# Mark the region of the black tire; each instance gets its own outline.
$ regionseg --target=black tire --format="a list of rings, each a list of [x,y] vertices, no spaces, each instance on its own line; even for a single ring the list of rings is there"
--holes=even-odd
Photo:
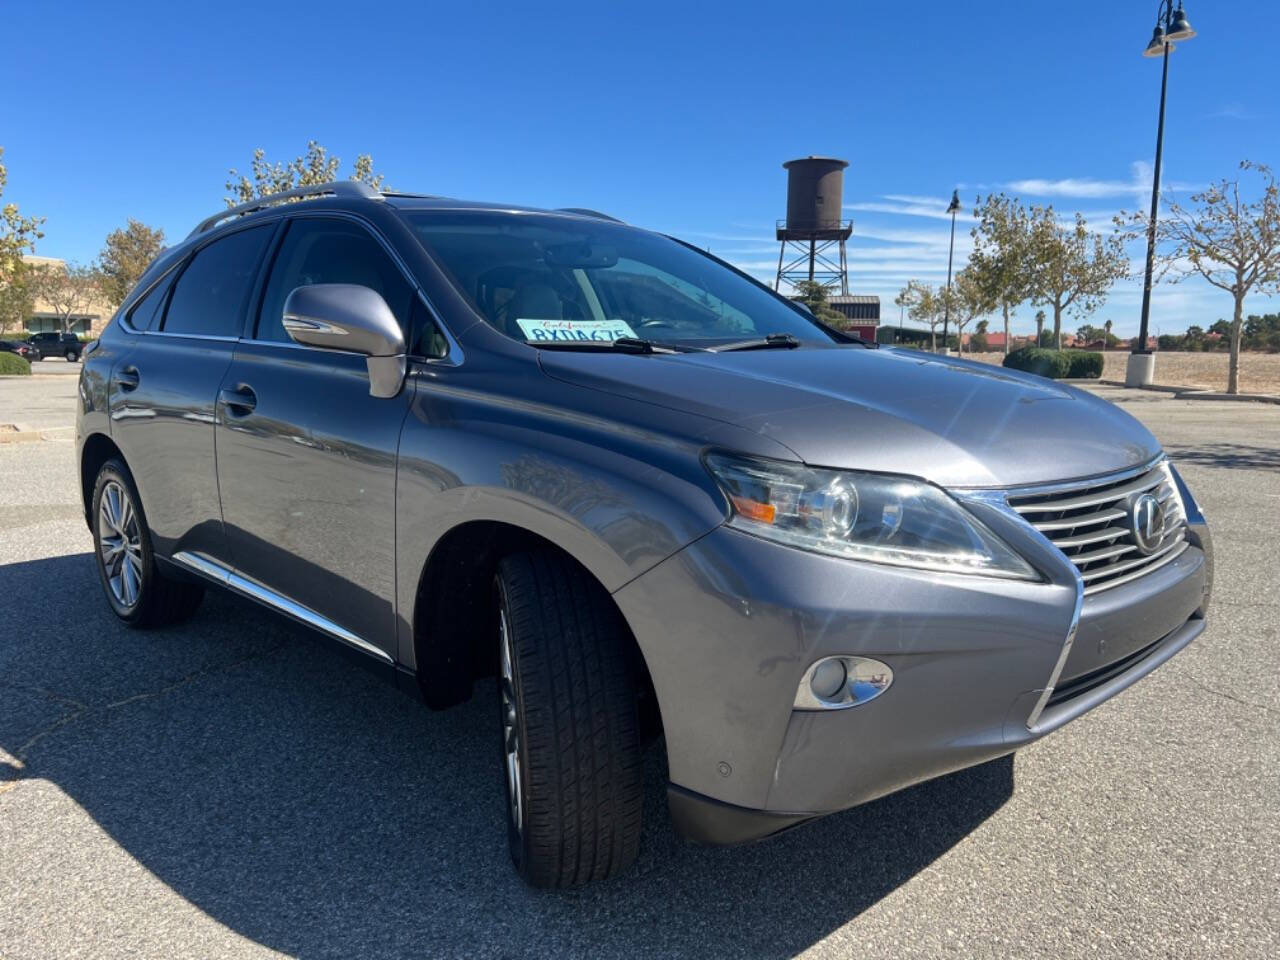
[[[69,362],[74,362],[78,361],[79,355],[76,351],[72,350],[67,350],[65,354],[65,359]]]
[[[140,498],[130,472],[121,460],[114,458],[102,465],[95,482],[91,515],[97,570],[109,605],[118,618],[131,627],[150,628],[172,625],[184,621],[194,614],[204,596],[203,585],[166,578],[159,570],[154,556],[150,534]],[[133,515],[132,522],[124,522],[129,535],[116,538],[113,533],[117,530],[105,517],[103,497],[116,497],[118,492],[123,494]],[[122,543],[121,551],[111,552],[110,541],[118,539]],[[131,591],[120,577],[135,585]],[[117,562],[108,563],[109,552]],[[135,558],[130,566],[129,555]],[[113,578],[120,586],[113,586]]]
[[[501,743],[504,768],[507,764],[507,718],[511,719],[517,732],[515,765],[522,782],[521,812],[517,813],[509,774],[505,774],[509,847],[514,865],[524,880],[535,887],[564,888],[604,880],[622,872],[635,860],[639,847],[643,808],[643,778],[635,683],[628,662],[626,629],[605,590],[571,560],[547,551],[510,556],[500,563],[496,580],[499,640],[498,703],[504,722]],[[505,634],[511,657],[512,682],[504,681],[503,650]]]

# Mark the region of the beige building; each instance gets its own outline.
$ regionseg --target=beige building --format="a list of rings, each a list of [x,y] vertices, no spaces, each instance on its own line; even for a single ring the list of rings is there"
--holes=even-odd
[[[71,315],[69,326],[71,332],[79,334],[96,335],[100,333],[115,311],[109,304],[101,300],[96,300],[87,305],[84,309]],[[30,333],[62,330],[62,319],[57,311],[48,304],[37,299],[34,304],[34,308],[25,325],[25,332]],[[25,263],[35,266],[52,266],[65,268],[65,261],[61,259],[31,255],[23,257]]]

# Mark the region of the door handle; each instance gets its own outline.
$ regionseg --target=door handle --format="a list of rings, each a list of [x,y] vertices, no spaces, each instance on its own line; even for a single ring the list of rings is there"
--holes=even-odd
[[[139,374],[136,367],[130,366],[126,366],[117,372],[114,379],[117,386],[123,391],[132,391],[138,387],[140,380]]]
[[[252,412],[256,406],[256,393],[246,385],[240,385],[233,389],[223,389],[219,391],[218,399],[227,409],[230,414],[237,416],[245,416]]]

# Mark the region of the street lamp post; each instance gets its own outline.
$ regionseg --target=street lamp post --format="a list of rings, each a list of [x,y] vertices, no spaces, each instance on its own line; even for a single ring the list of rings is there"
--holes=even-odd
[[[1154,375],[1154,356],[1148,348],[1149,315],[1154,262],[1161,168],[1169,54],[1175,49],[1174,41],[1188,40],[1196,35],[1190,26],[1180,0],[1175,12],[1172,0],[1161,0],[1157,16],[1157,21],[1151,40],[1142,54],[1147,58],[1161,57],[1163,61],[1151,205],[1148,225],[1144,285],[1138,343],[1129,358],[1126,373],[1126,386],[1138,387],[1151,385]]]
[[[956,214],[960,208],[960,202],[958,196],[958,190],[953,190],[953,196],[946,212],[951,214],[951,231],[948,262],[947,287],[947,295],[944,305],[944,325],[943,348],[944,354],[949,354],[949,345],[948,334],[950,298],[952,274],[952,266],[954,247],[955,221]]]

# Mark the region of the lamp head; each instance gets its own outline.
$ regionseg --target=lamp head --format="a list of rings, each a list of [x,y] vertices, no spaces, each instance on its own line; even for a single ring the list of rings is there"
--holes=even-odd
[[[960,210],[960,202],[958,196],[958,190],[953,190],[953,195],[951,199],[950,204],[946,212],[953,214]]]
[[[1151,40],[1143,52],[1143,57],[1154,58],[1162,57],[1165,52],[1166,37],[1161,26],[1157,25],[1154,30]],[[1170,42],[1169,46],[1170,52],[1174,49],[1173,45]]]
[[[1196,35],[1186,18],[1183,6],[1180,2],[1166,33],[1166,38],[1170,41],[1180,41],[1190,39]]]

